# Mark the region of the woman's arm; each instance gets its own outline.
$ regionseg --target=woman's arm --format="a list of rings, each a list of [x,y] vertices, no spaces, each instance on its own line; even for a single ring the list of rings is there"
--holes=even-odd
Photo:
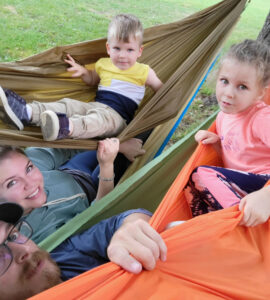
[[[110,192],[114,187],[114,166],[113,164],[117,154],[119,150],[119,140],[116,138],[112,138],[108,139],[108,137],[106,140],[100,141],[98,145],[97,156],[100,168],[99,179],[99,184],[96,199],[96,201],[100,199]]]

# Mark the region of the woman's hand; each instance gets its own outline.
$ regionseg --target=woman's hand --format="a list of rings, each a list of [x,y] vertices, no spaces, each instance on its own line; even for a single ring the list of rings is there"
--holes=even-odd
[[[101,141],[100,140],[98,144],[97,157],[98,161],[100,165],[109,164],[113,164],[119,150],[119,139],[115,138],[108,138],[106,139]]]

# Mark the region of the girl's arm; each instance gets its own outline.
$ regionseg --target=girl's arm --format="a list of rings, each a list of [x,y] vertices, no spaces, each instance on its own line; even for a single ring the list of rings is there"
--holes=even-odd
[[[161,88],[163,84],[159,78],[157,76],[154,70],[150,68],[149,69],[148,77],[145,84],[150,87],[156,92]]]
[[[69,67],[66,71],[73,72],[72,77],[78,78],[76,77],[81,77],[84,82],[88,85],[93,86],[98,84],[100,80],[99,76],[98,75],[95,70],[89,70],[77,63],[75,61],[68,53],[67,56],[68,58],[64,60],[67,63],[72,67]]]

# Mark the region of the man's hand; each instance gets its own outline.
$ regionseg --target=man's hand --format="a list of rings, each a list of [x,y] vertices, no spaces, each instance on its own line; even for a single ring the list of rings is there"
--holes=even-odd
[[[151,227],[147,221],[150,218],[146,215],[138,213],[134,213],[126,218],[121,227],[115,233],[108,247],[107,252],[109,259],[120,266],[127,271],[136,274],[140,273],[142,269],[151,270],[155,268],[157,259],[164,261],[166,260],[167,250],[166,246],[160,235]]]
[[[142,139],[132,138],[120,144],[119,152],[120,152],[125,155],[125,156],[129,161],[133,162],[137,156],[139,156],[145,154],[145,150],[143,149],[142,148]]]
[[[195,139],[198,143],[201,142],[203,143],[201,144],[214,144],[219,142],[220,140],[220,139],[217,134],[214,133],[206,130],[199,130],[195,135]]]
[[[239,225],[243,225],[248,227],[250,226],[252,227],[261,224],[265,222],[269,219],[270,215],[270,187],[268,186],[249,194],[242,198],[239,205],[239,209],[244,212],[243,217]]]

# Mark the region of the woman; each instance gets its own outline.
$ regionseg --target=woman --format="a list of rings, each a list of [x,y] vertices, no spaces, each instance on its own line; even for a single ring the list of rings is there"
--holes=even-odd
[[[119,150],[119,140],[115,138],[103,140],[99,142],[97,153],[97,158],[99,165],[99,183],[97,188],[91,176],[91,171],[89,167],[89,173],[80,170],[80,166],[76,161],[80,155],[84,154],[84,160],[87,160],[85,154],[88,153],[88,159],[95,161],[95,156],[92,151],[84,152],[76,150],[41,148],[27,148],[24,153],[21,149],[8,146],[0,147],[0,197],[6,201],[16,202],[24,208],[25,212],[25,218],[30,224],[34,230],[33,240],[38,243],[56,230],[77,214],[86,209],[93,200],[97,201],[113,189],[114,185],[114,161],[118,151],[121,151],[130,157],[143,154],[144,152],[141,148],[142,144],[140,140],[136,139],[132,139],[121,145]],[[68,161],[74,165],[74,169],[67,168],[70,164],[63,164]],[[92,166],[94,169],[95,162]]]

